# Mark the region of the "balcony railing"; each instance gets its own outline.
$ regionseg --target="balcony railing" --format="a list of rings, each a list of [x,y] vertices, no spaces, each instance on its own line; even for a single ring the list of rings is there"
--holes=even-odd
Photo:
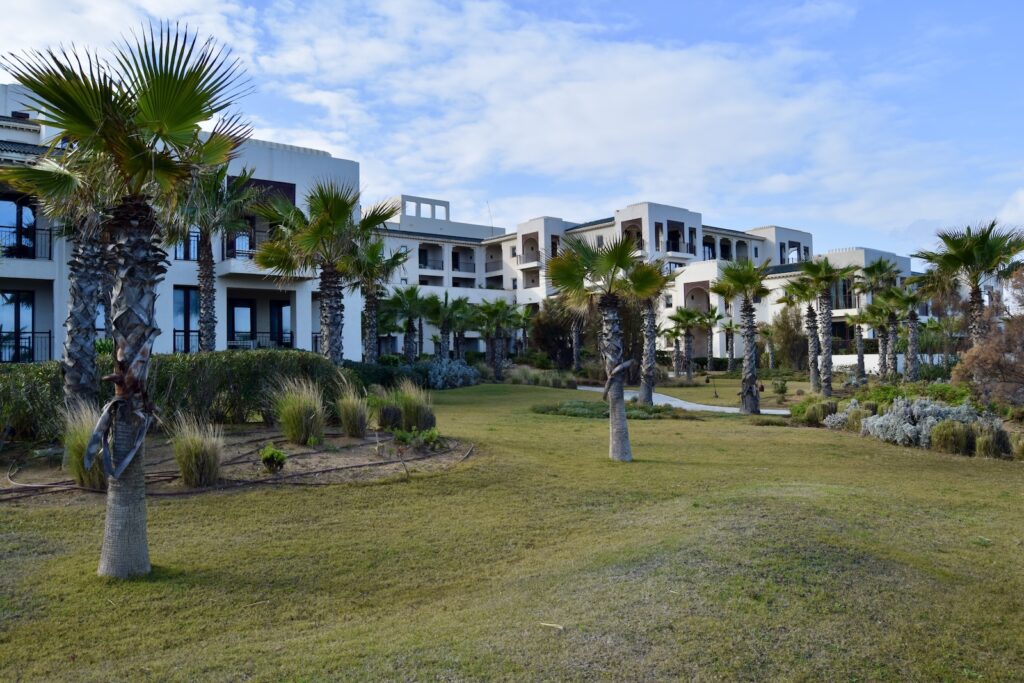
[[[471,261],[467,262],[464,261],[457,264],[453,264],[453,270],[458,272],[471,273],[476,273],[476,267],[475,262]]]
[[[173,335],[173,353],[194,353],[199,351],[199,331],[190,331],[175,329]]]
[[[237,332],[229,337],[227,345],[229,349],[262,349],[293,348],[293,333],[249,332]]]
[[[230,238],[225,237],[222,241],[222,259],[253,259],[256,252],[261,244],[265,242],[269,239],[269,232],[265,230],[257,230],[248,234],[243,233],[240,235]]]
[[[52,360],[52,332],[2,332],[0,336],[0,362],[7,363],[27,363]]]
[[[503,268],[503,262],[500,260],[486,261],[485,270],[487,273],[501,271]]]
[[[539,262],[541,257],[539,253],[533,252],[535,253],[519,254],[517,257],[517,263],[520,265],[531,263]]]
[[[695,256],[697,252],[695,243],[686,243],[679,241],[667,241],[665,252],[684,253]]]
[[[2,227],[0,231],[0,257],[18,259],[52,260],[52,231],[44,228],[37,228],[23,229],[19,232],[16,228]]]
[[[419,268],[422,270],[443,270],[443,259],[419,258]]]

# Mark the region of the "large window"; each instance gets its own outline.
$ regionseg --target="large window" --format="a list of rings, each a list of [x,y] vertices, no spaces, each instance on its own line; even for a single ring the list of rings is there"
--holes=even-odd
[[[0,362],[30,362],[34,360],[34,293],[30,291],[0,290]]]
[[[174,351],[181,353],[191,353],[199,350],[199,292],[197,287],[176,286],[173,291],[174,303]]]
[[[196,261],[198,257],[198,250],[200,234],[198,228],[191,228],[186,238],[174,246],[174,260]]]
[[[34,210],[28,200],[22,199],[0,198],[0,255],[9,258],[31,259],[38,258],[48,258],[48,243],[44,250],[37,249],[37,235]]]
[[[292,347],[293,332],[292,327],[291,304],[287,301],[270,301],[270,343],[275,346],[286,347]]]
[[[256,323],[255,319],[256,311],[255,301],[251,299],[228,299],[228,335],[229,347],[236,348],[256,348]]]

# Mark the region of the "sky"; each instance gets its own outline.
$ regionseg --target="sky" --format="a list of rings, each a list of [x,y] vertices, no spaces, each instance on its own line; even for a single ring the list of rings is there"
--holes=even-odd
[[[936,230],[992,219],[1024,225],[1024,138],[1021,134],[1024,2],[808,0],[594,1],[448,2],[437,0],[308,1],[172,0],[39,0],[6,5],[4,50],[18,51],[67,43],[105,48],[144,21],[176,19],[229,45],[245,64],[255,91],[238,104],[260,138],[321,149],[360,162],[363,196],[369,201],[404,193],[450,200],[452,219],[507,227],[544,214],[581,222],[612,215],[615,209],[643,200],[701,211],[705,224],[742,229],[772,224],[813,231],[816,250],[866,245],[906,254],[933,245]]]

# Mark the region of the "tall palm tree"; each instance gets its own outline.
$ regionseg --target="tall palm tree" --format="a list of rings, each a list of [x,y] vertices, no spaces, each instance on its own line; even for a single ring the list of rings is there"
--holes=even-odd
[[[702,325],[702,313],[693,309],[677,308],[669,317],[669,321],[674,325],[671,329],[682,333],[683,341],[683,356],[687,381],[693,381],[693,329]],[[676,368],[677,378],[680,370]],[[676,339],[677,348],[678,350],[678,339]]]
[[[847,322],[853,326],[855,351],[857,356],[856,371],[856,378],[859,383],[865,381],[867,376],[866,372],[865,357],[865,346],[863,334],[863,325],[868,323],[868,318],[861,312],[847,317]]]
[[[638,395],[638,405],[653,405],[653,397],[656,380],[657,323],[657,303],[662,294],[673,278],[666,274],[661,261],[636,262],[632,269],[644,272],[630,273],[630,279],[639,278],[650,283],[650,288],[644,293],[649,295],[636,300],[640,306],[643,340],[641,363],[640,384]]]
[[[180,190],[197,171],[227,162],[248,134],[248,127],[224,113],[247,88],[239,62],[211,40],[200,42],[195,35],[168,23],[142,31],[114,47],[109,62],[93,52],[73,48],[6,56],[1,66],[29,91],[29,98],[43,124],[52,127],[69,148],[107,167],[120,194],[107,215],[116,277],[110,305],[113,324],[115,397],[104,409],[86,454],[87,469],[102,446],[104,469],[108,472],[107,513],[98,574],[120,579],[150,572],[146,524],[145,486],[142,455],[145,436],[153,418],[146,390],[153,341],[159,333],[155,315],[156,289],[166,269],[166,254],[162,248],[167,223],[159,209],[173,209]],[[209,136],[200,136],[200,124],[221,116]]]
[[[944,275],[958,280],[969,289],[968,310],[968,329],[972,345],[977,345],[983,340],[987,330],[984,315],[985,306],[982,289],[984,283],[993,279],[1007,279],[1024,265],[1019,257],[1024,250],[1024,233],[1018,230],[1002,228],[993,220],[986,224],[960,229],[950,229],[939,232],[940,248],[934,251],[923,250],[912,255],[929,263]]]
[[[385,304],[392,314],[404,322],[403,331],[403,351],[405,363],[413,364],[417,358],[416,321],[424,315],[426,300],[421,294],[418,286],[412,285],[402,288],[396,288]]]
[[[676,378],[681,377],[686,367],[681,341],[683,337],[683,332],[679,327],[673,326],[661,330],[661,334],[672,349],[672,353],[673,373]]]
[[[473,329],[476,313],[475,308],[469,301],[468,297],[458,297],[452,301],[451,327],[453,339],[454,354],[457,360],[465,361],[466,343],[466,333]]]
[[[908,288],[895,287],[884,292],[881,296],[884,302],[896,316],[905,320],[907,328],[907,347],[904,371],[905,378],[909,381],[917,381],[920,377],[920,320],[918,310],[925,299],[918,291]]]
[[[451,344],[451,332],[454,318],[458,311],[456,304],[457,299],[450,299],[446,291],[443,298],[436,295],[431,295],[426,298],[424,304],[426,317],[429,323],[438,328],[438,342],[435,348],[435,357],[448,360],[450,354]]]
[[[559,254],[547,261],[548,275],[554,287],[558,289],[570,304],[579,309],[586,309],[595,299],[602,321],[602,333],[601,348],[607,377],[605,395],[609,403],[609,457],[614,460],[627,462],[633,460],[625,409],[625,374],[633,364],[632,360],[623,361],[623,343],[620,308],[624,298],[647,298],[659,289],[659,278],[652,278],[650,270],[634,268],[635,244],[631,238],[624,237],[611,240],[599,247],[579,237],[565,237]]]
[[[713,308],[703,313],[701,317],[700,326],[706,332],[706,354],[707,372],[713,371],[714,345],[714,332],[725,317]]]
[[[253,169],[244,169],[235,177],[228,177],[228,164],[223,164],[203,173],[197,174],[186,188],[180,206],[181,221],[168,239],[175,241],[190,239],[192,234],[196,234],[199,306],[199,351],[212,352],[216,347],[216,282],[213,241],[217,235],[231,236],[248,229],[246,217],[263,197],[263,192],[257,187],[250,184]]]
[[[809,379],[812,391],[820,391],[821,387],[819,364],[820,346],[820,339],[818,333],[817,312],[814,305],[817,300],[817,292],[813,285],[807,277],[803,276],[784,284],[783,295],[777,303],[799,307],[804,306],[804,323],[808,346],[808,361]]]
[[[741,325],[733,320],[728,320],[720,326],[726,336],[727,372],[731,373],[735,371],[735,344],[737,336],[742,333]]]
[[[358,229],[361,234],[369,233],[342,264],[342,272],[350,291],[359,290],[363,298],[362,327],[363,352],[362,359],[364,363],[376,363],[378,356],[378,312],[381,294],[386,286],[403,266],[408,258],[408,252],[394,251],[388,253],[383,239],[375,235],[369,226],[363,225]],[[387,214],[385,209],[376,219]],[[396,204],[394,208],[396,212],[401,208]],[[390,220],[392,216],[383,220]]]
[[[507,336],[512,333],[516,315],[515,307],[503,299],[497,299],[479,304],[476,308],[478,315],[477,323],[487,346],[487,356],[497,381],[503,381],[504,375],[505,354],[507,349]]]
[[[741,300],[740,309],[740,322],[744,343],[743,373],[741,385],[741,412],[748,414],[759,414],[759,390],[757,380],[757,357],[756,336],[757,332],[754,301],[769,295],[769,290],[764,283],[769,265],[768,260],[759,266],[748,260],[729,262],[723,267],[718,282],[714,285],[718,290],[731,293]]]
[[[840,283],[850,279],[858,269],[854,266],[836,268],[826,256],[820,259],[800,262],[800,269],[804,277],[808,279],[817,294],[818,305],[817,318],[819,330],[821,355],[820,362],[820,375],[821,391],[824,397],[832,397],[832,343],[833,291]]]
[[[895,362],[895,352],[896,340],[890,336],[889,320],[891,316],[891,312],[881,296],[882,292],[877,292],[871,303],[863,307],[859,318],[873,329],[878,342],[879,372],[880,378],[885,379],[896,372]],[[893,358],[891,366],[889,360]]]
[[[899,281],[900,271],[896,263],[884,258],[879,258],[862,268],[856,277],[854,286],[857,291],[870,297],[873,303],[876,296],[897,285]],[[881,378],[887,378],[896,373],[896,338],[898,331],[898,319],[895,313],[884,306],[879,305],[872,310],[871,315],[885,314],[886,318],[885,323],[875,320],[876,324],[872,325],[879,340],[880,374]]]

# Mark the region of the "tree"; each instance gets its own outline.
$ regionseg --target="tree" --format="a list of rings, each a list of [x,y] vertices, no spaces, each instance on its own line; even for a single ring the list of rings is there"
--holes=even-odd
[[[897,372],[896,359],[896,334],[898,330],[898,321],[894,313],[882,304],[868,309],[868,315],[873,321],[872,326],[879,340],[879,369],[881,378],[886,378]],[[898,266],[893,262],[883,258],[879,258],[862,268],[856,277],[854,286],[857,291],[870,297],[871,303],[875,303],[875,297],[898,284],[900,273]]]
[[[668,317],[673,325],[672,329],[682,333],[684,350],[683,355],[687,381],[693,381],[693,330],[702,324],[702,314],[694,309],[678,308]],[[678,335],[675,342],[678,350]],[[677,378],[680,370],[676,368]]]
[[[935,317],[928,322],[928,327],[941,337],[941,350],[944,366],[947,372],[950,368],[953,344],[960,331],[961,322],[958,313],[962,303],[957,278],[949,277],[934,266],[922,273],[908,278],[907,284],[916,287],[923,297],[927,297],[932,311]],[[1019,270],[1018,276],[1024,272]]]
[[[770,323],[762,323],[758,325],[758,334],[764,341],[765,348],[768,362],[768,370],[776,370],[776,356],[774,340],[774,329]]]
[[[417,355],[417,334],[416,323],[424,314],[426,306],[426,299],[421,296],[419,286],[411,285],[403,288],[396,288],[385,304],[391,313],[399,320],[404,321],[403,332],[403,351],[405,363],[411,364],[415,362]]]
[[[453,319],[457,312],[458,308],[455,302],[459,299],[450,300],[446,291],[443,298],[431,294],[425,299],[424,308],[427,320],[438,329],[438,343],[435,348],[435,357],[445,359],[449,358],[451,346],[451,334]],[[469,299],[463,299],[467,304]]]
[[[625,298],[643,299],[652,296],[660,287],[660,278],[651,277],[651,270],[635,269],[633,254],[636,248],[632,238],[623,237],[608,241],[604,246],[598,247],[579,237],[571,236],[564,239],[559,254],[547,262],[548,275],[553,285],[575,308],[584,310],[595,300],[600,314],[602,328],[600,350],[603,356],[607,378],[604,395],[609,403],[609,455],[612,460],[627,462],[633,460],[625,409],[624,375],[633,363],[632,359],[623,362],[623,342],[620,307]]]
[[[459,297],[452,301],[452,309],[451,322],[455,357],[459,360],[465,361],[465,349],[466,333],[472,329],[476,315],[475,307],[471,305],[467,297]]]
[[[810,280],[805,275],[785,284],[783,288],[784,295],[777,302],[794,307],[806,306],[804,313],[804,323],[807,342],[807,352],[809,379],[812,391],[820,391],[821,385],[819,364],[820,346],[820,339],[818,331],[817,313],[813,304],[817,301],[817,292]]]
[[[858,382],[866,381],[865,346],[863,334],[863,325],[867,322],[867,318],[861,313],[847,316],[848,323],[853,326],[855,347],[857,357],[856,372],[856,378]]]
[[[487,347],[487,358],[497,381],[503,381],[504,375],[505,354],[508,347],[507,342],[507,336],[512,332],[516,316],[515,307],[503,299],[496,299],[491,301],[483,302],[477,306],[478,318],[478,326],[485,340]]]
[[[741,385],[741,412],[748,414],[759,414],[759,389],[757,381],[757,358],[756,337],[757,331],[754,301],[768,295],[770,290],[765,286],[764,281],[769,265],[768,260],[759,266],[748,260],[727,263],[724,267],[718,280],[713,286],[713,290],[730,293],[741,300],[740,309],[740,323],[744,344],[743,373]]]
[[[912,255],[929,263],[945,276],[956,279],[969,289],[968,310],[968,328],[972,346],[981,343],[987,331],[984,316],[985,306],[982,289],[985,282],[995,279],[1008,279],[1024,265],[1018,257],[1024,250],[1024,234],[1017,230],[1005,229],[998,226],[997,221],[993,220],[988,223],[972,227],[945,230],[938,233],[940,248],[933,251],[923,250]]]
[[[731,373],[735,371],[735,343],[738,334],[741,334],[741,326],[733,320],[728,320],[721,325],[721,328],[725,334],[727,362],[727,372]]]
[[[672,280],[664,271],[663,264],[657,260],[652,262],[636,262],[628,276],[630,280],[638,279],[650,284],[643,292],[646,296],[639,297],[636,301],[640,308],[643,339],[641,363],[640,386],[637,398],[639,405],[654,405],[653,397],[656,380],[657,321],[657,302],[665,289]]]
[[[246,89],[239,62],[211,40],[200,42],[195,35],[166,23],[132,36],[114,47],[110,62],[92,52],[75,48],[32,52],[5,58],[1,66],[29,91],[31,103],[43,124],[55,129],[55,138],[87,159],[90,167],[105,166],[119,194],[106,215],[116,276],[110,305],[113,324],[115,397],[105,406],[85,457],[87,469],[104,444],[103,465],[109,475],[105,529],[98,574],[121,579],[149,572],[143,456],[145,435],[154,417],[146,392],[153,341],[159,333],[155,316],[156,289],[166,269],[166,254],[162,248],[168,221],[160,209],[173,210],[181,188],[199,171],[229,161],[248,134],[248,127],[224,113]],[[201,136],[199,124],[220,117],[211,134]]]
[[[858,270],[853,266],[837,268],[826,257],[817,260],[800,262],[800,270],[816,292],[818,303],[817,320],[819,329],[821,357],[820,362],[820,374],[821,391],[824,397],[832,397],[832,322],[834,302],[832,296],[833,290],[842,282],[850,278]]]
[[[371,235],[362,240],[354,251],[342,264],[342,272],[350,291],[359,290],[363,297],[362,331],[363,363],[376,363],[378,356],[378,325],[380,298],[387,284],[392,281],[395,275],[404,265],[408,257],[408,252],[387,252],[384,240],[376,235],[368,224],[359,227],[359,233]],[[388,216],[386,207],[373,220],[387,221],[394,217],[394,213]],[[400,206],[393,204],[395,214],[400,210]]]
[[[920,320],[918,310],[924,301],[924,297],[917,291],[907,288],[894,287],[881,294],[884,303],[894,315],[906,321],[907,331],[907,347],[904,371],[905,378],[909,381],[917,381],[920,377]]]
[[[679,378],[684,372],[684,368],[688,368],[685,360],[681,344],[683,333],[681,329],[677,327],[669,327],[662,330],[662,335],[672,348],[672,360],[674,377]]]
[[[716,310],[712,309],[703,313],[701,319],[701,326],[706,333],[706,360],[707,366],[706,370],[709,372],[713,370],[714,346],[714,331],[725,317]]]
[[[181,219],[169,238],[174,241],[190,239],[192,234],[196,234],[199,306],[199,350],[212,353],[216,346],[216,280],[212,241],[216,235],[231,236],[248,229],[246,217],[263,197],[264,193],[250,183],[253,173],[252,169],[244,169],[237,177],[228,177],[228,164],[222,164],[203,173],[196,174],[189,185],[185,187],[179,211]]]
[[[966,352],[961,361],[953,370],[954,379],[968,383],[976,399],[983,404],[996,402],[1018,407],[1024,405],[1024,316],[1012,316],[1005,319],[1001,327],[997,326],[983,341]]]
[[[882,379],[889,377],[891,373],[896,371],[894,365],[890,370],[890,351],[895,355],[895,339],[890,339],[888,322],[890,314],[888,308],[878,295],[873,302],[863,307],[858,318],[864,323],[869,325],[874,331],[878,341],[879,375]]]

